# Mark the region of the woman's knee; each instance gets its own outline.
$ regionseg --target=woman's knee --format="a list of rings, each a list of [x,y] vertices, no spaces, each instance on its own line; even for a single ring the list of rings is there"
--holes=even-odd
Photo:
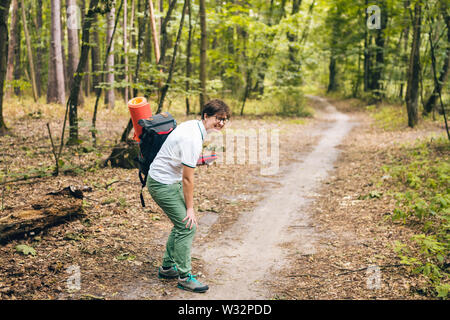
[[[181,233],[187,237],[191,236],[193,237],[195,235],[197,227],[194,223],[192,226],[192,229],[189,225],[187,228],[185,224],[181,230],[179,230],[180,232]]]

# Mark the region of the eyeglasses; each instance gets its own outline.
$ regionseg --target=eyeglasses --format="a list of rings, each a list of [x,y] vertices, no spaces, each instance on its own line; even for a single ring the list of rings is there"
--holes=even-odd
[[[218,122],[223,122],[221,123],[225,124],[230,120],[227,118],[218,118],[216,115],[215,117]]]

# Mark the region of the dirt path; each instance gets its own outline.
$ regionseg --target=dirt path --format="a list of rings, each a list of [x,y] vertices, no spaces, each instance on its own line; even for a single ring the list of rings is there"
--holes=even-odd
[[[339,152],[337,147],[355,123],[349,122],[349,117],[339,112],[322,98],[316,97],[309,97],[321,101],[325,106],[325,111],[319,115],[325,121],[325,128],[321,128],[321,136],[319,141],[312,151],[297,162],[283,169],[281,178],[272,179],[281,183],[281,187],[271,189],[263,201],[251,212],[241,216],[237,222],[212,243],[207,243],[193,248],[193,255],[200,256],[205,263],[207,277],[200,279],[209,284],[210,290],[206,293],[201,295],[180,291],[170,299],[214,299],[240,300],[253,299],[270,299],[271,295],[265,283],[283,264],[285,260],[285,253],[283,249],[283,244],[294,242],[301,253],[308,254],[314,253],[316,233],[308,209],[312,202],[311,197],[332,169]]]

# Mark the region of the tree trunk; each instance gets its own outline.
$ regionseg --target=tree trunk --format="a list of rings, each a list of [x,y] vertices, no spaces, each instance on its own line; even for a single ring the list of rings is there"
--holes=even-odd
[[[86,215],[83,211],[83,200],[69,195],[45,195],[45,196],[29,205],[26,205],[12,209],[6,210],[4,215],[0,220],[0,242],[2,242],[22,236],[27,233],[33,231],[40,231],[60,223],[72,217]]]
[[[429,35],[429,39],[431,51],[432,68],[433,74],[433,79],[435,84],[435,88],[440,86],[444,84],[443,83],[439,84],[439,81],[437,77],[436,63],[436,57],[434,48],[435,48],[432,37],[432,33],[430,30]],[[437,93],[440,103],[441,107],[441,111],[444,118],[445,126],[448,139],[450,142],[450,133],[444,102],[443,104],[442,96],[440,91],[440,87]],[[447,18],[447,28],[448,26],[448,16],[445,12],[444,17],[445,18]],[[434,24],[434,22],[432,18],[431,19],[431,23]],[[447,59],[446,63],[448,63],[448,57],[447,55]],[[447,31],[449,32],[448,28]]]
[[[355,98],[357,98],[359,93],[359,89],[361,82],[362,77],[361,76],[361,47],[359,47],[358,56],[358,68],[357,77],[355,83],[353,87],[352,97]]]
[[[408,79],[406,97],[406,102],[408,117],[408,125],[413,128],[418,122],[418,102],[420,67],[420,47],[421,25],[421,12],[422,0],[419,0],[415,5],[414,13],[413,30],[413,39],[408,72]]]
[[[329,84],[327,90],[328,93],[333,92],[337,90],[336,75],[337,72],[336,59],[334,55],[334,52],[331,52],[329,67]]]
[[[446,8],[444,8],[441,11],[444,16],[445,21],[447,26],[447,42],[446,55],[444,59],[444,64],[439,76],[438,80],[435,84],[433,91],[431,95],[428,99],[424,106],[424,113],[426,114],[431,112],[435,107],[437,101],[447,80],[449,72],[450,58],[450,15],[446,13]],[[431,31],[429,39],[431,43]],[[430,51],[433,53],[433,50]]]
[[[409,33],[410,29],[409,24],[405,27],[404,32],[405,35],[403,41],[404,41],[403,46],[403,50],[404,54],[402,56],[402,61],[406,67],[408,64],[408,57],[407,53],[408,47]],[[404,88],[405,86],[403,82],[402,82],[400,86],[399,93],[399,98],[403,100]],[[406,0],[404,3],[404,12],[406,13],[408,10],[410,4],[410,0]],[[402,75],[405,74],[403,70]],[[404,69],[407,70],[407,68]]]
[[[66,99],[65,94],[65,84],[64,71],[62,51],[61,38],[61,9],[59,0],[51,0],[52,10],[51,9],[52,29],[51,35],[52,41],[52,49],[54,56],[51,62],[54,66],[55,77],[54,75],[55,83],[51,80],[48,86],[55,86],[56,90],[56,102],[59,103],[64,104]]]
[[[4,135],[7,132],[7,128],[4,122],[3,117],[3,99],[4,83],[6,74],[6,70],[8,58],[8,29],[7,25],[11,0],[3,0],[0,9],[0,136]]]
[[[189,27],[187,44],[186,55],[186,88],[185,86],[186,92],[186,99],[185,97],[186,105],[186,115],[190,115],[190,106],[189,97],[188,93],[190,89],[190,85],[191,67],[192,69],[191,62],[191,55],[192,33],[192,11],[191,0],[187,0],[187,4],[188,8],[187,9],[189,13],[189,19],[188,21]]]
[[[156,1],[160,15],[160,22],[158,25],[158,33],[160,36],[159,42],[161,43],[162,41],[161,37],[162,31],[162,26],[164,22],[163,11],[164,13],[164,0],[156,0]],[[169,4],[170,6],[170,3]]]
[[[69,75],[67,65],[67,58],[65,44],[65,32],[66,30],[64,26],[65,19],[60,18],[61,24],[61,46],[62,62],[64,77],[65,89],[66,95],[69,90],[70,92],[69,85]],[[63,5],[63,0],[60,0],[61,4],[61,9],[60,7],[61,13],[61,17],[63,16],[65,7]]]
[[[71,112],[72,122],[70,126],[70,134],[68,144],[78,144],[78,124],[77,111],[78,99],[80,95],[81,89],[82,72],[84,70],[88,60],[90,45],[90,29],[93,22],[96,16],[96,11],[98,4],[99,0],[91,0],[90,7],[83,24],[82,43],[81,53],[72,83],[70,94],[68,102],[69,112],[69,116]]]
[[[287,68],[289,74],[290,80],[286,84],[296,86],[300,84],[300,63],[298,60],[298,52],[297,43],[298,39],[297,34],[288,31],[286,36],[289,42],[288,47],[288,58],[290,62]],[[293,0],[292,9],[291,15],[295,15],[299,12],[302,0]]]
[[[367,29],[369,28],[365,27],[364,38],[364,90],[365,92],[369,91],[370,87],[369,81],[370,77],[370,60],[371,56],[370,51],[370,45],[371,39],[368,33]],[[364,22],[368,20],[368,14],[366,10],[365,11],[365,18]],[[368,0],[365,0],[365,7],[369,6],[368,5]]]
[[[108,46],[105,53],[105,59],[103,64],[102,71],[106,71],[108,62],[113,45],[114,37],[119,19],[120,14],[122,9],[124,0],[122,0],[120,4],[119,8],[115,17],[113,15],[112,19],[114,22],[110,38],[110,40],[107,45],[109,45]],[[92,121],[91,132],[92,137],[94,146],[96,146],[97,141],[96,134],[96,124],[98,105],[100,98],[100,97],[102,90],[100,87],[97,92]],[[112,6],[111,11],[113,11],[114,7],[113,8]]]
[[[153,41],[151,20],[145,23],[144,44],[143,56],[143,60],[149,63],[150,64],[152,64],[152,47]],[[151,7],[149,11],[152,11]],[[152,13],[150,13],[150,16],[152,16]]]
[[[115,21],[115,7],[113,6],[110,11],[107,15],[107,23],[108,27],[107,32],[107,43],[111,43],[111,49],[110,53],[107,58],[106,78],[106,82],[109,87],[106,91],[105,96],[105,104],[111,109],[113,109],[115,105],[115,95],[113,86],[114,84],[114,52],[113,54],[114,48],[114,41],[111,42]]]
[[[31,45],[31,41],[27,25],[25,9],[24,1],[22,0],[21,0],[21,4],[22,10],[21,9],[22,17],[22,22],[24,30],[25,37],[26,39],[27,51],[30,69],[30,74],[31,78],[32,86],[33,97],[35,102],[38,100],[38,96],[37,89],[35,74],[35,68],[33,59],[33,55]]]
[[[128,4],[127,5],[127,0],[124,0],[124,8],[123,29],[123,36],[124,58],[124,74],[125,72],[124,81],[128,83],[129,79],[128,74],[128,36],[127,32],[128,24],[127,18],[128,12],[127,8]],[[124,97],[125,103],[127,103],[129,99],[129,88],[128,84],[125,85],[124,93]]]
[[[155,59],[157,63],[157,64],[161,64],[161,54],[159,45],[158,40],[159,39],[156,28],[155,18],[152,0],[148,0],[149,11],[150,15],[150,23],[152,35],[153,44],[155,53]]]
[[[21,42],[20,37],[22,25],[20,15],[21,17],[21,5],[19,0],[19,7],[17,13],[17,21],[18,19],[17,26],[17,40],[16,45],[14,49],[14,74],[13,76],[15,81],[20,81],[22,77],[21,51]],[[14,89],[14,94],[17,96],[21,95],[21,90],[20,86],[15,86]]]
[[[241,117],[242,115],[243,117],[245,104],[250,92],[251,84],[252,80],[251,79],[251,72],[250,67],[249,65],[246,74],[246,85],[243,98],[240,114]]]
[[[68,62],[69,88],[72,88],[73,84],[74,75],[79,61],[79,48],[78,29],[78,25],[72,25],[76,20],[76,12],[73,11],[73,8],[77,5],[76,0],[66,0],[67,23],[68,41]],[[80,105],[84,104],[83,97],[80,90],[80,94],[78,98],[78,104]],[[69,123],[72,124],[70,116],[69,118]]]
[[[165,63],[166,49],[167,51],[169,36],[168,38],[167,30],[168,24],[171,18],[172,13],[175,8],[177,1],[178,0],[173,0],[169,2],[169,6],[166,14],[164,19],[162,21],[160,26],[161,28],[160,35],[161,39],[160,50],[160,59],[158,59],[158,64],[159,64],[164,67]],[[162,11],[162,6],[161,9]]]
[[[89,64],[87,62],[84,71],[85,75],[83,79],[83,83],[82,86],[84,90],[84,94],[87,98],[90,94],[91,88],[91,75],[90,71]],[[84,25],[85,16],[86,10],[86,0],[82,0],[81,3],[81,24]]]
[[[118,168],[122,168],[129,169],[138,168],[138,164],[134,159],[138,158],[139,152],[139,146],[136,141],[132,140],[126,140],[128,141],[118,143],[112,150],[111,153],[107,158],[102,161],[103,162],[102,166],[105,167],[109,164],[113,167]]]
[[[69,89],[70,87],[72,92],[74,88],[74,78],[77,67],[79,63],[79,51],[78,30],[76,25],[72,25],[74,18],[71,14],[76,14],[70,10],[69,13],[69,8],[76,5],[76,0],[66,0],[67,16],[67,21],[70,23],[67,23],[68,35],[68,65],[69,85]],[[78,105],[82,104],[82,96],[80,89],[76,101],[71,99],[71,103],[69,105],[69,138],[68,145],[78,144],[78,126],[77,111]]]
[[[42,95],[42,73],[43,68],[42,57],[44,55],[44,51],[40,44],[43,40],[38,36],[42,30],[43,26],[42,15],[42,0],[38,0],[36,3],[36,27],[37,33],[36,31],[37,44],[34,44],[37,46],[36,51],[36,77],[38,97]]]
[[[149,1],[144,0],[144,17],[139,17],[138,20],[138,33],[137,46],[138,51],[136,64],[135,66],[134,83],[139,83],[140,81],[139,73],[142,56],[143,47],[144,39],[143,40],[145,29],[145,24],[148,18],[149,10]],[[142,5],[142,0],[138,0],[138,12],[140,12]],[[133,92],[133,96],[137,97],[139,93],[137,88],[134,88]],[[130,118],[130,122],[131,124],[131,120]]]
[[[131,35],[131,44],[132,48],[136,48],[136,38],[134,30],[135,30],[135,21],[134,23],[135,17],[135,13],[136,7],[135,0],[132,0],[131,5],[131,9],[130,26],[130,30],[132,30]]]
[[[47,90],[47,104],[57,102],[57,89],[56,85],[55,64],[55,57],[54,48],[52,44],[50,47],[49,54],[48,69]]]
[[[383,69],[384,71],[384,56],[385,44],[384,31],[387,26],[387,18],[388,14],[387,7],[385,0],[380,2],[381,18],[381,28],[377,30],[375,38],[376,51],[375,54],[375,65],[373,69],[371,83],[372,83],[371,88],[374,92],[377,101],[381,100],[382,94],[382,82],[381,84]]]
[[[164,87],[162,88],[160,102],[159,100],[159,105],[157,110],[157,114],[161,112],[166,94],[168,92],[174,70],[177,51],[181,37],[184,22],[185,12],[186,12],[187,0],[184,0],[184,4],[183,6],[181,19],[179,28],[176,41],[174,47],[171,64],[170,66],[168,78]]]
[[[8,49],[8,53],[7,58],[8,56],[7,64],[4,65],[7,66],[6,77],[6,82],[11,82],[14,77],[14,67],[15,51],[18,44],[19,28],[19,0],[12,0],[11,28],[10,33]],[[13,91],[12,87],[6,91],[6,97],[10,97]]]
[[[98,87],[102,81],[102,77],[99,73],[101,72],[100,51],[100,40],[98,30],[98,23],[94,22],[95,26],[92,31],[92,35],[93,39],[92,43],[91,60],[91,67],[93,76],[92,77],[92,91],[96,94],[99,89]]]
[[[135,66],[134,83],[139,82],[139,72],[141,59],[141,55],[143,48],[143,35],[145,28],[145,22],[147,21],[148,15],[147,16],[148,10],[149,2],[145,0],[144,18],[138,18],[138,42],[137,46],[138,51],[137,56],[137,60]],[[120,142],[125,144],[129,142],[128,137],[133,127],[131,117],[128,123],[121,136]],[[133,88],[133,96],[136,97],[138,96],[138,92],[137,88]],[[116,157],[116,152],[114,149],[108,159]],[[138,13],[141,9],[141,0],[138,0]]]
[[[200,93],[199,97],[200,103],[200,112],[202,112],[206,101],[206,89],[207,69],[206,71],[207,63],[207,58],[206,54],[207,48],[206,10],[205,0],[199,0],[200,4],[199,9],[200,7],[200,13],[199,11],[200,19],[201,34],[200,51]]]

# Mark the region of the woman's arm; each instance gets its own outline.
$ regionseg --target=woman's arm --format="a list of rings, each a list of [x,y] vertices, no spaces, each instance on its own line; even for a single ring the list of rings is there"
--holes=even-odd
[[[198,227],[193,204],[194,176],[194,168],[189,167],[185,165],[183,165],[182,177],[182,181],[184,197],[186,206],[187,216],[183,220],[183,222],[187,220],[186,228],[192,229],[194,224]]]

